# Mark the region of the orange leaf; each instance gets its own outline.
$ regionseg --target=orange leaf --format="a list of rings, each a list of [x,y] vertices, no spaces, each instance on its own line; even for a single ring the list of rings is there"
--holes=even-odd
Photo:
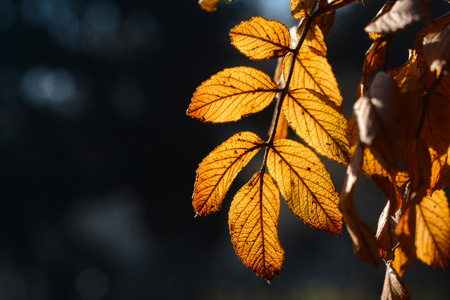
[[[279,192],[273,179],[270,175],[258,171],[247,184],[238,191],[232,202],[229,214],[229,225],[230,233],[235,250],[237,255],[245,265],[259,276],[269,281],[279,274],[284,262],[284,250],[278,238],[277,227],[280,205],[279,196]]]
[[[408,300],[412,298],[404,282],[397,273],[393,267],[388,264],[386,269],[386,273],[385,278],[381,300]]]
[[[326,45],[324,41],[324,36],[322,33],[322,31],[319,26],[315,21],[313,21],[308,31],[307,32],[305,39],[301,47],[305,47],[306,48],[311,47],[318,51],[321,54],[326,57],[327,49]],[[301,26],[300,28],[299,26],[298,30],[302,30]]]
[[[408,206],[402,213],[395,232],[398,237],[399,241],[399,247],[395,249],[395,258],[392,264],[396,270],[400,277],[402,277],[405,271],[413,264],[416,257],[416,249],[415,245],[416,233],[416,205],[414,204]]]
[[[217,7],[221,0],[199,0],[199,4],[202,9],[207,11],[209,12],[213,12],[217,10]],[[229,2],[234,1],[232,0],[225,0]]]
[[[289,45],[290,41],[289,31],[284,24],[273,20],[267,20],[261,17],[254,17],[249,21],[243,22],[239,25],[235,27],[230,31],[230,35],[232,43],[237,49],[251,59],[256,60],[264,60],[283,56],[290,51]]]
[[[291,0],[291,4],[290,7],[292,15],[295,19],[300,19],[305,17],[310,14],[316,5],[317,1],[318,0]]]
[[[293,90],[300,88],[305,88],[313,90],[328,97],[331,105],[334,105],[340,108],[342,104],[342,97],[339,90],[337,82],[332,71],[332,69],[327,60],[320,52],[310,47],[302,47],[296,57],[293,72],[293,76],[290,85],[290,89]],[[284,76],[287,78],[290,66],[292,55],[288,54],[284,61]]]
[[[363,76],[362,74],[360,85],[357,92],[357,96],[358,100],[365,92],[367,83],[369,77],[382,66],[384,62],[384,58],[386,43],[386,39],[378,39],[373,42],[371,46],[365,55],[365,59],[363,69]]]
[[[282,109],[288,123],[302,139],[319,153],[339,163],[348,164],[350,156],[348,142],[346,136],[347,121],[343,115],[327,103],[327,97],[309,89],[298,89],[294,91],[291,91],[282,104]]]
[[[233,136],[215,149],[201,162],[197,171],[197,175],[193,197],[193,205],[196,215],[207,215],[221,209],[223,200],[233,180],[242,169],[260,149],[265,143],[255,134],[251,132],[242,132]]]
[[[248,67],[236,67],[223,70],[201,84],[197,89],[193,96],[192,101],[187,111],[188,115],[206,122],[218,123],[236,121],[244,117],[262,110],[272,102],[278,89],[277,85],[268,75],[261,71]]]
[[[437,71],[438,75],[444,69],[447,73],[450,69],[449,65],[450,63],[450,25],[444,29],[440,31],[430,33],[426,35],[423,41],[423,47],[425,55],[431,72]]]
[[[276,131],[275,135],[274,140],[285,139],[288,135],[288,125],[285,118],[283,114],[280,114],[279,117],[277,124]]]
[[[369,33],[380,33],[387,34],[394,33],[405,28],[407,26],[415,22],[423,21],[424,22],[429,22],[433,19],[426,3],[422,0],[397,0],[389,11],[381,15],[366,26],[365,31]]]
[[[434,192],[431,197],[427,196],[417,205],[416,232],[416,241],[415,241],[417,257],[422,261],[427,264],[434,267],[439,266],[445,269],[449,263],[447,261],[450,257],[450,211],[448,201],[444,191],[442,189]]]
[[[305,146],[295,141],[283,139],[275,141],[272,149],[270,150],[267,162],[269,171],[277,182],[281,193],[285,199],[289,207],[296,216],[313,228],[340,235],[342,227],[342,216],[338,208],[338,197],[330,175],[318,157],[309,149]]]

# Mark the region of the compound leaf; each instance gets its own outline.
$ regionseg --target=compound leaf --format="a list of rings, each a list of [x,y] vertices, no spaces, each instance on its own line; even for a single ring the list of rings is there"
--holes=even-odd
[[[214,75],[199,86],[194,94],[190,105],[187,111],[187,115],[205,122],[219,123],[236,121],[244,117],[262,110],[272,102],[278,90],[277,84],[266,73],[250,67],[235,67],[224,70]]]
[[[297,142],[291,140],[283,139],[274,142],[273,149],[270,150],[268,158],[268,169],[277,182],[281,193],[293,213],[304,222],[313,228],[340,235],[342,228],[342,215],[338,208],[339,199],[330,175],[321,161],[309,148]]]
[[[273,178],[268,174],[257,172],[247,184],[238,191],[232,202],[229,214],[229,225],[230,233],[235,250],[237,255],[245,265],[259,276],[269,281],[279,274],[284,262],[284,250],[278,238],[277,227],[280,205],[279,196],[279,192]]]
[[[261,17],[254,17],[249,21],[243,22],[239,25],[235,27],[230,31],[230,35],[232,43],[237,49],[251,59],[256,60],[263,60],[275,58],[283,56],[289,52],[290,36],[289,31],[285,25],[277,21],[271,20],[267,20]]]
[[[255,134],[251,132],[242,132],[233,136],[219,146],[214,150],[199,164],[193,197],[193,207],[197,215],[208,215],[221,209],[223,200],[231,184],[236,176],[258,151],[262,147],[264,146],[264,142]]]

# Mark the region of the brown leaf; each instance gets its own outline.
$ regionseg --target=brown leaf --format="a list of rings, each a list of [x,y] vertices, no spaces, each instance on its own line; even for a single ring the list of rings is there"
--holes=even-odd
[[[358,179],[362,163],[364,150],[362,144],[358,142],[350,164],[347,169],[347,174],[344,182],[343,189],[340,196],[339,208],[343,215],[346,225],[348,231],[352,240],[353,246],[353,251],[355,256],[362,261],[372,264],[375,268],[379,268],[381,264],[378,255],[375,234],[369,227],[360,220],[359,215],[354,204],[353,191],[355,185]]]
[[[396,210],[395,211],[396,207],[391,205],[391,201],[388,201],[386,206],[379,218],[377,229],[376,237],[377,245],[380,257],[386,262],[391,262],[394,258],[394,253],[395,249],[398,245],[398,240],[395,231],[398,222],[400,210]]]
[[[447,267],[450,256],[450,211],[448,201],[444,191],[439,190],[434,192],[431,197],[427,196],[417,205],[416,232],[416,239],[415,241],[417,258],[429,265],[434,267],[439,266],[444,269]]]
[[[437,71],[437,74],[439,74],[443,71],[448,72],[450,69],[449,65],[450,63],[450,25],[444,29],[440,31],[434,32],[427,34],[423,40],[423,48],[425,56],[431,72]]]
[[[293,90],[301,88],[310,89],[328,97],[330,101],[330,105],[334,105],[335,109],[341,108],[342,102],[342,97],[339,90],[337,82],[332,71],[332,69],[327,60],[322,54],[313,48],[309,47],[302,47],[295,59],[292,79],[290,85],[290,89]],[[289,71],[292,55],[288,54],[284,61],[284,77],[287,78]]]
[[[289,32],[285,25],[277,21],[271,20],[267,20],[261,17],[254,17],[249,21],[243,22],[239,25],[235,27],[230,31],[230,35],[232,43],[237,49],[251,59],[256,60],[265,60],[283,56],[289,52],[290,37]]]
[[[238,191],[232,202],[229,214],[229,227],[233,245],[237,255],[245,265],[259,276],[269,281],[279,274],[284,262],[284,250],[278,238],[277,227],[280,205],[279,192],[273,179],[270,175],[259,172],[258,171],[247,184]]]
[[[383,65],[384,61],[384,57],[386,44],[386,39],[378,39],[373,42],[371,46],[365,55],[365,59],[363,69],[363,74],[361,78],[360,86],[358,88],[356,95],[358,99],[365,93],[367,84],[368,78]]]
[[[408,300],[412,298],[404,282],[397,273],[394,268],[387,264],[385,279],[383,288],[383,292],[381,298],[383,300]]]
[[[316,5],[317,1],[318,0],[291,0],[291,4],[290,7],[292,15],[295,19],[300,19],[305,17],[310,14]]]
[[[355,103],[353,110],[355,115],[359,131],[359,137],[362,143],[368,146],[371,151],[384,168],[390,172],[396,173],[397,168],[409,141],[412,132],[409,123],[407,106],[397,87],[396,83],[388,73],[381,71],[376,74],[369,91]]]
[[[365,31],[369,33],[374,33],[391,34],[403,29],[407,26],[415,22],[431,22],[433,18],[426,3],[422,0],[397,0],[389,11],[381,15],[366,26]]]
[[[330,175],[321,161],[312,151],[305,146],[295,141],[283,139],[274,142],[273,147],[269,153],[267,164],[269,171],[277,182],[281,193],[285,199],[289,207],[296,216],[311,227],[331,233],[340,235],[342,227],[342,216],[338,208],[338,197],[332,180]]]
[[[327,97],[312,90],[300,88],[294,91],[291,91],[284,101],[282,107],[283,112],[288,123],[302,139],[319,153],[339,163],[348,164],[350,156],[348,142],[346,136],[347,121],[343,115],[332,107],[328,105]]]
[[[398,238],[399,242],[399,247],[395,249],[395,258],[392,265],[396,270],[400,277],[402,277],[405,271],[413,264],[416,257],[416,249],[415,245],[416,231],[416,205],[412,204],[407,207],[402,213],[395,232]]]
[[[409,187],[409,194],[408,201],[414,203],[415,203],[416,199],[422,199],[426,194],[430,186],[431,168],[430,154],[427,146],[423,140],[419,138],[420,139],[414,139],[410,144],[404,158],[404,162],[407,170],[410,175],[411,183]]]
[[[197,176],[193,196],[193,205],[196,215],[207,215],[221,209],[223,200],[234,179],[242,169],[260,149],[264,146],[264,142],[255,134],[251,132],[242,132],[233,136],[215,149],[201,162],[197,171]]]
[[[213,12],[217,10],[217,7],[221,0],[199,0],[199,4],[202,9],[207,11],[209,12]],[[225,0],[229,2],[234,1],[232,0]]]
[[[219,123],[236,121],[244,117],[262,110],[272,102],[278,89],[277,84],[265,73],[256,69],[248,67],[236,67],[223,70],[201,84],[197,89],[193,96],[192,101],[186,113],[192,117],[206,122]]]

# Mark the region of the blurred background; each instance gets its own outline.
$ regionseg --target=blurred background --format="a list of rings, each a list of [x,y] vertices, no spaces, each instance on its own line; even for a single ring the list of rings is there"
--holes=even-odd
[[[228,32],[234,26],[257,15],[281,21],[289,27],[297,24],[290,15],[289,0],[236,0],[232,3],[222,3],[216,13],[201,11],[196,1],[110,0],[0,0],[0,300],[45,299],[360,299],[380,299],[385,270],[378,271],[355,259],[347,232],[341,238],[313,230],[294,217],[282,202],[279,229],[281,241],[286,251],[286,262],[281,274],[269,284],[252,273],[236,257],[228,234],[227,213],[232,197],[260,166],[257,156],[235,181],[224,202],[224,210],[206,218],[194,218],[191,200],[197,164],[215,147],[238,131],[251,130],[266,138],[274,106],[237,123],[217,125],[203,124],[184,115],[193,93],[200,83],[224,68],[242,65],[253,66],[272,75],[276,62],[251,62],[230,45]],[[366,1],[366,7],[358,3],[339,11],[335,24],[327,40],[330,61],[342,91],[346,116],[350,115],[365,53],[371,42],[362,30],[383,4],[376,1]],[[448,299],[450,272],[417,263],[406,272],[405,280],[415,299]],[[370,181],[362,177],[356,188],[356,201],[362,217],[373,229],[386,202],[382,195]],[[414,26],[394,39],[392,66],[400,66],[407,59],[407,51],[419,26]],[[342,185],[345,168],[324,159],[339,191]],[[435,15],[442,15],[449,7],[432,3]]]

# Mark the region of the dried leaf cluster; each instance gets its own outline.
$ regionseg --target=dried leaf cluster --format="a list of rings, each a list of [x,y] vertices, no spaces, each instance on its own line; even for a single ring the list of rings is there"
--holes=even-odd
[[[357,1],[353,0],[291,0],[292,17],[300,20],[298,28],[290,31],[281,22],[255,17],[233,28],[230,33],[231,42],[239,51],[252,60],[279,59],[274,78],[261,71],[250,67],[237,67],[223,70],[201,84],[194,93],[187,115],[205,122],[216,123],[232,122],[261,111],[275,101],[275,112],[266,142],[254,133],[246,131],[235,134],[211,152],[199,165],[193,196],[193,206],[197,216],[205,216],[220,210],[226,194],[236,176],[260,150],[265,150],[261,168],[235,195],[229,211],[229,230],[236,253],[243,263],[258,275],[269,281],[280,272],[285,260],[284,252],[277,231],[281,194],[292,212],[308,226],[340,236],[344,221],[353,243],[354,255],[377,268],[384,262],[387,271],[381,299],[407,299],[411,297],[401,277],[416,258],[429,265],[445,268],[450,257],[450,212],[447,197],[442,189],[450,184],[450,78],[448,74],[450,56],[450,13],[434,19],[425,0],[389,0],[365,29],[373,43],[366,53],[361,81],[356,93],[358,99],[353,108],[353,115],[347,120],[342,110],[342,97],[327,57],[327,48],[323,40],[333,26],[335,10]],[[387,198],[386,207],[380,216],[376,233],[362,221],[354,204],[353,191],[361,172],[373,180]],[[388,61],[395,34],[416,22],[424,23],[407,62],[398,69],[388,69]],[[339,196],[329,173],[317,154],[347,166],[346,180]],[[204,10],[214,11],[220,0],[204,0],[199,3]],[[303,143],[288,139],[288,126],[294,131]]]

